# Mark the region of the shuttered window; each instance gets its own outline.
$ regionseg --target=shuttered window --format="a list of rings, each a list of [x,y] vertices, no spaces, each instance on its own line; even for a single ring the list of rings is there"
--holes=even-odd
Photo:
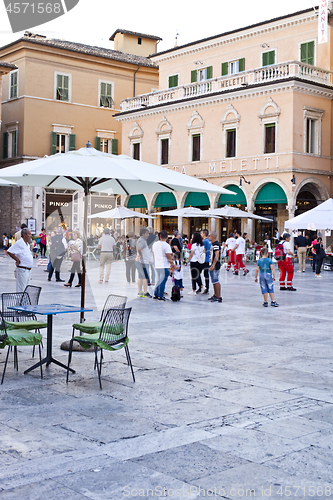
[[[100,105],[101,107],[112,108],[114,105],[114,101],[112,97],[112,85],[111,83],[101,82],[100,85]]]
[[[300,55],[301,62],[311,65],[314,65],[314,41],[313,41],[301,44],[300,49],[301,54]]]
[[[56,79],[56,99],[62,101],[69,101],[69,76],[65,75],[57,74]]]
[[[117,155],[118,155],[118,139],[111,139],[96,137],[95,140],[95,149],[107,153],[111,153]]]
[[[275,50],[267,52],[266,52],[262,54],[262,66],[266,66],[275,64]]]
[[[170,88],[177,87],[178,85],[178,74],[176,75],[169,76],[168,83],[168,88]]]
[[[221,68],[221,76],[226,76],[229,74],[234,74],[245,71],[245,58],[241,58],[241,59],[229,62],[226,62],[222,63]]]
[[[15,72],[11,72],[10,77],[10,99],[12,99],[18,97],[18,71],[13,71]]]

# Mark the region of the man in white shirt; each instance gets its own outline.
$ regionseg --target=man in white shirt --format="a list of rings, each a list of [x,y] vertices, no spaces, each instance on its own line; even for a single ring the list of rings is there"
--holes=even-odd
[[[154,299],[159,299],[157,300],[163,301],[167,300],[164,296],[165,286],[170,273],[170,265],[173,264],[173,258],[171,246],[166,242],[168,235],[166,230],[162,230],[159,235],[160,239],[153,244],[153,253],[154,257],[155,267],[157,278],[156,283],[156,287],[154,291]]]
[[[293,277],[294,273],[294,269],[293,264],[291,259],[295,256],[291,249],[291,245],[290,241],[291,237],[289,233],[284,233],[282,237],[283,241],[283,248],[285,255],[285,260],[278,261],[278,265],[280,273],[279,282],[280,280],[280,290],[296,291],[292,284]],[[285,286],[285,280],[287,277],[287,282]]]
[[[21,232],[21,238],[17,240],[7,253],[15,261],[16,265],[15,275],[16,279],[16,292],[23,292],[29,283],[31,275],[31,270],[33,263],[33,257],[30,250],[31,235],[31,231],[27,228],[23,228]]]
[[[236,239],[234,237],[233,233],[230,233],[228,238],[224,244],[223,245],[222,251],[226,248],[227,248],[228,256],[228,262],[226,270],[229,271],[232,265],[234,270],[236,269],[236,253],[233,249],[237,243]]]
[[[98,249],[100,249],[100,258],[99,275],[100,273],[99,279],[99,283],[103,283],[104,277],[104,268],[105,270],[105,283],[108,283],[110,275],[111,270],[111,266],[113,258],[113,249],[116,243],[114,238],[110,235],[110,229],[105,227],[103,236],[99,239]]]
[[[249,271],[245,266],[243,262],[243,260],[245,253],[245,241],[240,232],[239,231],[235,231],[236,238],[236,244],[233,249],[236,253],[236,268],[234,273],[232,274],[238,275],[240,267],[243,271],[243,275],[245,276],[247,275]]]

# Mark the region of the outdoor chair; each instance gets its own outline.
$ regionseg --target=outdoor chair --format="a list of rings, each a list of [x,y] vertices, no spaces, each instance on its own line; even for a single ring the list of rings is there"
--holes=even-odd
[[[80,330],[80,335],[85,334],[97,334],[99,333],[105,316],[108,310],[112,308],[116,308],[121,309],[125,308],[127,300],[127,297],[116,295],[110,294],[107,298],[103,307],[99,321],[92,322],[76,323],[72,325],[73,329],[72,336],[73,339],[75,330]]]
[[[42,287],[38,287],[33,285],[27,285],[24,291],[24,292],[28,293],[31,305],[38,305],[39,301],[40,293],[41,293]]]
[[[41,361],[41,349],[42,335],[39,333],[32,333],[25,329],[21,328],[7,330],[6,326],[6,322],[1,311],[0,313],[0,349],[4,349],[8,345],[8,349],[3,372],[1,382],[2,385],[5,374],[10,351],[12,346],[14,349],[14,369],[18,370],[18,365],[17,346],[32,346],[39,345],[39,351],[40,363]],[[41,378],[43,378],[42,365],[40,365],[41,374]]]
[[[5,321],[7,325],[7,329],[18,328],[17,322],[20,322],[19,328],[22,329],[23,328],[27,330],[35,330],[43,328],[47,328],[47,323],[42,321],[38,321],[36,316],[33,313],[21,312],[10,309],[8,307],[17,306],[22,306],[33,305],[30,299],[30,295],[26,292],[13,292],[11,293],[2,293],[1,297],[2,303],[2,314]]]
[[[97,368],[99,380],[100,389],[102,389],[101,377],[102,363],[103,355],[102,357],[103,350],[114,351],[124,348],[126,353],[127,363],[131,369],[133,380],[135,383],[135,378],[128,346],[129,341],[128,334],[128,326],[129,318],[132,308],[112,308],[107,311],[104,317],[101,329],[99,333],[82,336],[73,337],[70,341],[66,382],[68,383],[69,369],[72,357],[73,343],[75,341],[79,342],[82,347],[86,349],[94,347],[95,359],[94,369]],[[100,349],[100,360],[98,360],[98,349]]]

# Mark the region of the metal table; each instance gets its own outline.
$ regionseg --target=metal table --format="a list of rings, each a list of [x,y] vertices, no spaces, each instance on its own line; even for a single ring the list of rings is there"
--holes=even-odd
[[[47,352],[46,356],[42,361],[37,363],[25,371],[24,374],[26,374],[35,369],[46,363],[47,366],[54,363],[63,368],[67,370],[67,366],[66,366],[57,360],[52,356],[52,345],[53,323],[53,315],[59,314],[79,312],[90,312],[94,310],[74,306],[58,304],[48,304],[44,305],[38,305],[16,306],[12,306],[8,308],[13,310],[47,316]],[[70,368],[70,369],[74,374],[76,372]]]

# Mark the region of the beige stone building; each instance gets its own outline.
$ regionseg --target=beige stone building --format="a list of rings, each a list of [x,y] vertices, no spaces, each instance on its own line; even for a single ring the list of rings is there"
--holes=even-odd
[[[121,124],[112,116],[120,110],[120,101],[126,98],[158,89],[158,66],[146,56],[155,52],[159,37],[118,30],[111,37],[118,50],[108,49],[44,37],[27,32],[23,37],[12,43],[0,48],[0,59],[6,63],[15,64],[9,74],[3,76],[2,103],[2,128],[0,142],[0,168],[60,152],[64,152],[84,147],[89,140],[91,145],[103,151],[118,154],[121,150]],[[38,232],[45,223],[48,229],[62,221],[71,228],[81,226],[82,210],[80,194],[70,191],[35,188],[16,188],[14,194],[15,217],[10,220],[7,216],[1,219],[2,230],[12,231],[30,216],[36,219]],[[114,206],[114,199],[97,196],[91,199],[91,213],[98,213],[105,207]]]
[[[237,204],[240,208],[272,218],[272,224],[248,223],[235,220],[233,226],[247,231],[251,237],[260,240],[276,226],[282,232],[285,220],[306,210],[333,195],[332,176],[332,145],[333,51],[332,28],[328,26],[328,42],[318,44],[318,17],[311,9],[200,40],[153,55],[150,59],[159,66],[159,90],[122,101],[122,112],[115,116],[122,126],[122,153],[204,179],[237,192],[236,197],[189,193],[161,194],[133,197],[126,201],[131,208],[140,207],[151,212],[185,206],[213,208],[227,204]],[[183,220],[183,232],[188,233],[210,224],[209,220]],[[161,217],[156,224],[157,229],[163,226],[170,231],[181,224],[182,220]],[[214,221],[221,238],[226,234],[226,222]]]

